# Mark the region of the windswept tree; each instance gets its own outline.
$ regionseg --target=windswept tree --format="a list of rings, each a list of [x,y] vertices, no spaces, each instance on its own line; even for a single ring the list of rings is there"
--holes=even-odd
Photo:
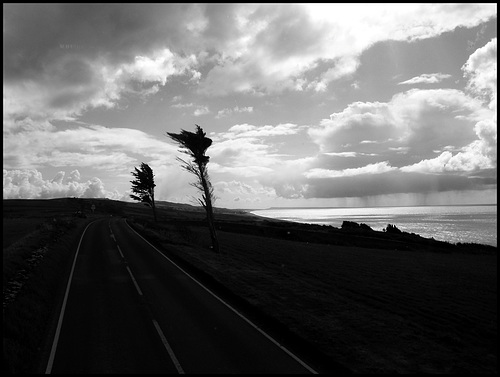
[[[132,184],[132,192],[135,193],[130,195],[131,198],[138,201],[150,206],[153,210],[154,217],[155,223],[157,220],[155,207],[154,192],[154,187],[156,186],[154,182],[154,175],[152,170],[147,163],[141,163],[140,169],[134,167],[135,171],[130,173],[137,179],[130,181]]]
[[[196,125],[196,132],[190,132],[182,129],[180,133],[167,133],[170,138],[182,147],[181,152],[188,154],[191,158],[191,161],[186,161],[178,157],[177,160],[181,162],[184,169],[196,176],[196,181],[190,184],[202,193],[202,198],[198,200],[206,211],[208,225],[210,232],[213,250],[218,254],[220,250],[216,231],[212,205],[215,200],[214,190],[209,178],[207,167],[210,157],[205,155],[206,150],[211,146],[212,140],[208,138],[202,128]]]

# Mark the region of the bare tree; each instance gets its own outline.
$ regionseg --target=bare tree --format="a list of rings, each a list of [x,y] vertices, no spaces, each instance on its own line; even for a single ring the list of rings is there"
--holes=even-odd
[[[130,181],[132,184],[132,192],[139,195],[130,195],[131,198],[140,202],[142,202],[149,206],[153,208],[154,219],[156,223],[157,220],[155,207],[154,192],[154,187],[156,186],[154,182],[154,175],[152,169],[146,163],[141,163],[140,170],[134,167],[135,171],[130,173],[137,179]]]
[[[213,250],[218,254],[220,250],[216,231],[212,205],[215,200],[214,191],[208,175],[207,165],[210,157],[205,155],[206,150],[212,145],[212,140],[208,138],[202,128],[196,125],[196,132],[190,132],[182,129],[180,133],[167,133],[169,137],[182,147],[181,151],[189,155],[193,161],[186,161],[178,157],[177,160],[181,162],[184,169],[195,175],[197,179],[191,185],[201,191],[202,195],[202,199],[198,199],[205,210],[207,215],[207,220],[211,238]]]

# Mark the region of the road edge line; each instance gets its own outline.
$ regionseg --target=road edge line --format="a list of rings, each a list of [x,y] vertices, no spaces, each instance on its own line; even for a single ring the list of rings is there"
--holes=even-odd
[[[313,374],[318,374],[318,372],[308,365],[297,356],[295,355],[284,346],[282,345],[263,330],[230,305],[218,296],[196,279],[183,269],[177,264],[159,250],[129,225],[127,221],[125,221],[128,227],[152,247],[162,256],[204,289],[214,297],[253,327],[272,342],[300,364],[309,371]]]
[[[63,319],[70,288],[75,267],[77,258],[82,241],[85,234],[89,226],[101,219],[96,219],[87,225],[84,230],[81,237],[76,251],[68,281],[58,322],[53,342],[46,369],[45,374],[51,374],[51,372],[57,348],[60,333],[62,326]]]

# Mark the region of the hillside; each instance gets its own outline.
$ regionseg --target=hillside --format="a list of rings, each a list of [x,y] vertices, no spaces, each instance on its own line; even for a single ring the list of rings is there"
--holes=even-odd
[[[217,209],[216,218],[222,254],[217,256],[210,248],[210,239],[202,208],[165,202],[158,205],[158,223],[154,223],[151,209],[141,204],[106,200],[65,198],[48,200],[4,200],[4,242],[4,284],[29,263],[40,242],[44,243],[46,254],[30,271],[22,289],[4,312],[4,357],[16,368],[28,373],[37,368],[24,358],[37,356],[36,346],[46,341],[44,334],[57,297],[52,287],[64,285],[64,273],[50,265],[67,266],[83,227],[95,218],[105,216],[122,216],[140,233],[197,277],[253,317],[271,332],[297,340],[297,347],[303,353],[313,352],[327,371],[336,371],[340,365],[356,373],[496,373],[497,335],[497,256],[495,247],[474,244],[454,245],[401,232],[377,232],[357,223],[347,223],[341,228],[264,219],[242,211]],[[96,207],[94,213],[90,210],[92,203]]]

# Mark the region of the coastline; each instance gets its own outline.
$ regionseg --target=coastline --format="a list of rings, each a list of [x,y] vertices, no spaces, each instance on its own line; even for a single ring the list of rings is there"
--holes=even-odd
[[[406,232],[418,234],[426,238],[434,238],[441,241],[453,243],[483,243],[497,247],[497,216],[496,205],[454,205],[432,206],[410,206],[402,207],[396,206],[374,207],[307,208],[302,207],[292,208],[278,208],[252,211],[251,213],[266,218],[309,224],[329,225],[335,227],[340,227],[343,221],[349,221],[364,223],[375,230],[382,231],[390,224],[395,225]]]
[[[329,373],[344,367],[355,373],[496,373],[497,337],[497,247],[474,244],[455,245],[405,233],[373,231],[352,223],[342,228],[269,219],[235,210],[219,210],[217,224],[222,254],[215,254],[210,248],[210,239],[203,209],[164,207],[158,213],[158,223],[154,222],[151,210],[139,204],[104,200],[98,202],[96,213],[83,218],[73,216],[75,204],[90,207],[91,200],[60,199],[52,201],[4,202],[4,234],[22,240],[23,235],[15,232],[21,222],[31,223],[36,230],[59,231],[50,225],[56,217],[61,225],[75,223],[80,227],[98,217],[120,216],[126,218],[145,238],[188,268],[217,292],[230,297],[231,303],[249,313],[268,330],[291,341],[291,345]],[[45,319],[53,311],[54,290],[45,290],[47,279],[58,280],[63,274],[50,257],[40,265],[41,270],[28,280],[26,287],[10,305],[4,319],[10,327],[7,334],[16,334],[19,329],[32,328],[27,339],[10,336],[6,342],[9,366],[29,373],[39,344],[45,342]],[[4,279],[13,276],[20,265],[13,260],[11,272],[6,274],[6,256],[16,257],[8,245],[4,252]],[[60,252],[61,258],[66,258],[71,252]],[[26,319],[28,314],[37,312],[37,316]]]

